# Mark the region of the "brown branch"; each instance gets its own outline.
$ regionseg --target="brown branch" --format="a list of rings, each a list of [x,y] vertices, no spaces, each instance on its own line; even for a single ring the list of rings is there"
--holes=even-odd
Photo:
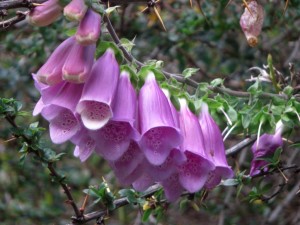
[[[0,1],[0,10],[6,9],[21,8],[28,8],[30,9],[34,7],[34,3],[39,3],[39,4],[44,2],[48,0],[7,0],[5,1]]]
[[[26,19],[26,13],[28,12],[16,12],[17,16],[11,18],[2,22],[0,22],[0,30],[4,30],[21,21]]]
[[[140,67],[144,66],[144,64],[136,59],[121,45],[120,40],[114,29],[108,16],[104,15],[104,20],[107,24],[107,28],[113,40],[118,46],[119,48],[123,53],[126,60],[131,63],[135,63]],[[218,87],[208,86],[208,89],[214,92],[219,93],[226,94],[237,97],[246,98],[250,98],[252,93],[240,91],[236,91],[223,87]],[[166,71],[162,71],[164,75],[168,78],[174,78],[179,82],[184,83],[192,87],[197,88],[198,88],[199,84],[195,81],[189,78],[185,78],[180,74],[176,74],[170,73]],[[273,98],[275,97],[287,100],[289,98],[284,94],[276,94],[263,92],[259,94],[259,96],[265,98]]]

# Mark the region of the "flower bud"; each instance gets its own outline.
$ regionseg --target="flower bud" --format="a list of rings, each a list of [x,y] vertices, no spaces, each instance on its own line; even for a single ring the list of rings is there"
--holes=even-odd
[[[84,1],[85,0],[72,0],[68,5],[64,7],[64,16],[68,19],[72,21],[81,21],[83,18],[88,8]]]
[[[47,26],[54,22],[61,14],[62,8],[59,4],[59,1],[57,0],[49,0],[36,7],[30,11],[27,17],[29,23],[35,26]]]
[[[77,43],[78,42],[83,45],[88,45],[94,43],[96,43],[100,35],[101,29],[101,16],[97,13],[90,9],[86,12],[86,13],[84,17],[81,21],[78,29],[75,36],[76,36]]]
[[[263,25],[264,15],[264,11],[262,6],[258,4],[256,0],[252,0],[247,3],[248,5],[245,9],[245,10],[243,14],[240,19],[240,25],[246,37],[248,44],[252,47],[256,46],[258,42],[257,38],[261,32],[261,30]]]

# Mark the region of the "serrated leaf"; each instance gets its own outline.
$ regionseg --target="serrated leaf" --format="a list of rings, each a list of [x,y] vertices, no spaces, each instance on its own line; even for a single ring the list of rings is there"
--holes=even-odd
[[[223,84],[224,80],[220,78],[218,78],[214,79],[213,81],[211,81],[210,85],[211,83],[211,86],[215,87],[219,86]]]
[[[127,51],[130,53],[132,49],[135,45],[134,42],[135,38],[131,41],[125,38],[121,38],[120,41],[121,44],[126,50]]]
[[[182,73],[182,74],[184,77],[185,78],[189,78],[190,77],[199,71],[199,68],[186,68]]]

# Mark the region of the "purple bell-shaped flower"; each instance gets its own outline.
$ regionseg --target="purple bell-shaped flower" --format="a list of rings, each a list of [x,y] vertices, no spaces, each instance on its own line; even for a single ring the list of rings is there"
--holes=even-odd
[[[62,10],[62,8],[59,4],[59,0],[48,0],[41,4],[42,5],[37,6],[28,13],[27,19],[29,23],[35,26],[47,26],[54,22],[61,14]]]
[[[282,134],[284,127],[281,121],[280,120],[277,124],[275,134],[271,135],[272,134],[264,134],[258,138],[251,148],[251,150],[253,154],[253,158],[251,163],[250,176],[254,176],[264,171],[264,172],[268,171],[268,167],[267,166],[268,162],[260,158],[270,157],[275,153],[276,149],[283,146],[283,142],[281,134]]]
[[[180,109],[180,115],[179,119],[180,123],[180,127],[184,137],[181,149],[186,155],[187,161],[182,164],[179,168],[179,179],[181,184],[188,192],[193,193],[199,191],[205,184],[209,176],[210,172],[214,170],[215,168],[214,164],[211,161],[206,155],[203,134],[199,123],[197,118],[189,109],[187,103],[185,99],[179,99],[181,108]]]
[[[154,165],[159,165],[163,164],[169,155],[171,150],[177,147],[181,144],[182,140],[182,136],[180,130],[176,126],[167,97],[164,94],[158,85],[152,72],[149,72],[144,84],[140,91],[139,96],[139,123],[140,129],[142,136],[140,143],[141,148],[149,162]]]
[[[84,17],[81,21],[75,35],[77,42],[83,45],[87,45],[91,44],[96,43],[99,38],[101,31],[101,16],[97,13],[92,10],[93,9],[88,9]]]
[[[81,21],[83,18],[88,8],[84,0],[72,0],[69,4],[64,7],[64,16],[70,20],[73,21]]]
[[[94,63],[91,73],[84,86],[83,92],[80,100],[77,106],[76,110],[81,116],[82,121],[84,125],[87,129],[93,130],[97,130],[105,126],[108,122],[113,116],[112,106],[116,91],[118,82],[119,74],[119,66],[115,58],[113,50],[109,49]]]
[[[62,81],[62,69],[65,62],[71,50],[76,42],[74,37],[70,37],[63,42],[58,46],[47,60],[45,64],[40,68],[36,75],[36,79],[40,82],[49,85],[53,85],[57,84]]]
[[[209,113],[207,104],[203,103],[201,107],[201,113],[199,117],[199,121],[203,136],[204,140],[204,144],[206,156],[213,162],[215,166],[215,170],[211,171],[204,187],[210,189],[219,184],[222,178],[231,178],[233,175],[233,171],[228,165],[225,154],[225,149],[223,140],[222,135],[219,128]]]

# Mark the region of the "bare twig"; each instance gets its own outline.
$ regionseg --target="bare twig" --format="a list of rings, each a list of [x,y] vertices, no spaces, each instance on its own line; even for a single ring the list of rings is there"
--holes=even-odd
[[[4,30],[21,21],[25,19],[26,17],[26,13],[28,12],[19,12],[18,11],[17,16],[11,18],[2,22],[0,22],[0,30]]]
[[[7,0],[5,1],[0,1],[0,10],[6,9],[21,8],[29,8],[29,9],[33,7],[35,3],[39,3],[39,4],[44,2],[48,0]]]

